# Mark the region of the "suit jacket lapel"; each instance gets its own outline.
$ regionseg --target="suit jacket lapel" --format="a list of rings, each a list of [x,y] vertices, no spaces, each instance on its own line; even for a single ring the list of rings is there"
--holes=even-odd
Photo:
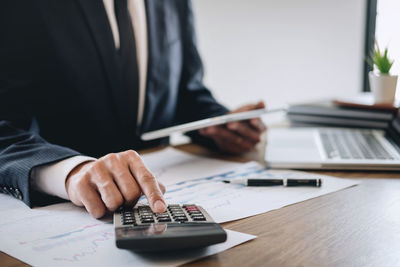
[[[125,122],[129,114],[126,114],[127,99],[121,92],[122,85],[121,78],[121,73],[119,70],[119,65],[117,59],[117,54],[115,44],[113,38],[112,31],[110,27],[107,15],[102,1],[96,0],[76,0],[80,5],[85,16],[101,58],[103,62],[105,71],[107,76],[116,110],[121,123]]]
[[[158,92],[156,91],[158,87],[157,84],[163,78],[159,76],[159,69],[157,66],[157,62],[162,56],[165,37],[165,17],[163,11],[164,0],[144,0],[145,4],[147,24],[148,50],[147,78],[146,85],[146,91],[144,111],[141,127],[141,132],[148,130],[151,123],[149,119],[149,114],[153,114],[155,109],[154,104],[155,106],[154,100]]]

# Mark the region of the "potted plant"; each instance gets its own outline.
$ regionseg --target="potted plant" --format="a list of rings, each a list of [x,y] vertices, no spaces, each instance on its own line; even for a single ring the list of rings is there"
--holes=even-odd
[[[394,62],[388,58],[388,47],[382,52],[377,44],[376,44],[374,49],[369,60],[369,64],[376,70],[370,71],[369,76],[370,87],[374,97],[375,103],[393,103],[395,99],[396,86],[398,75],[390,75],[390,70]]]

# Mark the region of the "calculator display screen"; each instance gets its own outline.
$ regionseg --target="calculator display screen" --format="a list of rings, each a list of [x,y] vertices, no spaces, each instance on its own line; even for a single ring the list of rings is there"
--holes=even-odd
[[[133,228],[122,228],[117,232],[123,236],[131,236],[129,237],[136,236],[148,236],[159,235],[163,234],[166,230],[168,225],[164,224],[150,224],[152,225],[144,226],[137,226]]]
[[[135,237],[164,236],[171,236],[188,235],[186,234],[193,235],[200,235],[204,233],[207,233],[211,230],[217,230],[213,228],[219,228],[215,223],[205,224],[207,223],[197,224],[191,224],[188,223],[184,224],[154,224],[143,226],[128,227],[116,229],[116,234],[123,238],[131,237]]]

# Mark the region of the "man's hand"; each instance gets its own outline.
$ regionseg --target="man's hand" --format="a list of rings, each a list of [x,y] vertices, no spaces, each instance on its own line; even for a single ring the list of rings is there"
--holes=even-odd
[[[163,196],[165,188],[160,182],[159,184],[151,173],[145,166],[139,154],[132,150],[122,152],[109,154],[95,161],[87,162],[81,164],[74,168],[68,176],[66,182],[66,190],[71,201],[78,206],[84,206],[91,215],[96,218],[101,218],[107,211],[114,211],[123,204],[128,205],[135,205],[141,195],[145,195],[147,198],[151,207],[154,212],[163,212],[167,209]]]
[[[227,152],[233,154],[241,154],[253,150],[255,146],[261,139],[261,135],[267,128],[259,118],[256,118],[245,121],[232,122],[222,126],[215,126],[209,127],[199,130],[200,134],[213,139],[221,151]],[[261,102],[244,106],[229,113],[235,113],[257,109],[264,108],[265,104],[261,100]]]

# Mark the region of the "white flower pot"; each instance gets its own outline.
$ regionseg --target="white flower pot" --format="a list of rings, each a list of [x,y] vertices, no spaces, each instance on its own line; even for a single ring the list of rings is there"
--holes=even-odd
[[[393,103],[395,99],[395,95],[398,76],[394,76],[388,75],[377,74],[372,71],[370,72],[369,73],[369,78],[370,86],[372,93],[374,97],[375,103]]]

